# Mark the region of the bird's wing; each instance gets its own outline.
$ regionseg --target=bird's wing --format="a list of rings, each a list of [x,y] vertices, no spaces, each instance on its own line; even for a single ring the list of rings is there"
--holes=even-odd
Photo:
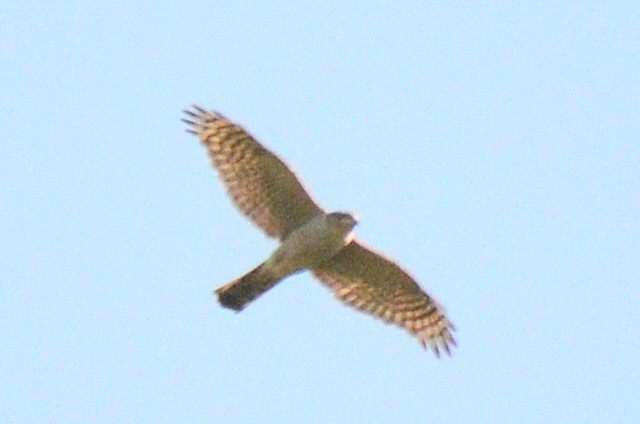
[[[393,262],[363,246],[354,240],[329,261],[312,270],[313,274],[330,288],[338,299],[347,305],[368,314],[402,327],[418,339],[425,348],[430,347],[438,356],[441,349],[450,354],[450,345],[455,346],[455,341],[451,333],[454,329],[453,324],[447,319],[442,310],[432,298],[422,290],[416,282]]]
[[[187,131],[197,136],[207,149],[213,165],[217,171],[229,195],[239,210],[270,236],[282,239],[313,217],[324,211],[315,203],[292,171],[274,154],[265,148],[241,127],[215,112],[208,112],[197,106],[193,106],[192,110],[184,110],[188,118],[182,120],[190,126]]]

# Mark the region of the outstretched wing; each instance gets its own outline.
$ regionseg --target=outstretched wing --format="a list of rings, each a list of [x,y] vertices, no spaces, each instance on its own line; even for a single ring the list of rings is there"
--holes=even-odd
[[[402,327],[418,339],[425,348],[430,347],[438,357],[441,347],[450,355],[450,345],[455,346],[455,341],[451,333],[455,328],[434,300],[420,288],[418,284],[392,261],[368,249],[354,240],[338,254],[322,266],[312,270],[313,274],[330,288],[338,299],[347,305],[388,322]]]
[[[265,148],[240,126],[230,121],[218,113],[206,111],[194,105],[192,110],[184,110],[189,119],[182,119],[191,127],[187,131],[197,136],[206,147],[211,160],[229,195],[239,210],[270,236],[282,239],[313,217],[323,212],[303,187],[293,172],[274,154]]]

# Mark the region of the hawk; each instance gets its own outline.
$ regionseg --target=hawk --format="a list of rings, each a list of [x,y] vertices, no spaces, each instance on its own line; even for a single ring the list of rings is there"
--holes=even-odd
[[[194,105],[191,110],[184,111],[187,116],[183,121],[189,125],[187,131],[198,137],[207,150],[212,163],[236,207],[269,236],[279,240],[280,244],[268,259],[243,276],[230,282],[215,290],[219,303],[224,307],[239,311],[285,278],[301,271],[308,270],[334,293],[336,298],[348,306],[403,328],[418,339],[425,349],[430,348],[438,357],[442,349],[450,355],[450,346],[457,344],[451,332],[455,329],[434,299],[422,290],[415,280],[392,261],[355,240],[351,231],[358,222],[352,215],[342,212],[327,213],[313,200],[291,169],[273,153],[263,146],[243,128],[216,112],[210,112]]]

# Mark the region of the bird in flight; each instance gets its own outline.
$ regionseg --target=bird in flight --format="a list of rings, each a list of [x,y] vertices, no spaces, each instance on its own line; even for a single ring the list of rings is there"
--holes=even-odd
[[[189,110],[185,110],[187,131],[197,137],[206,148],[211,161],[233,202],[238,209],[269,236],[280,240],[279,245],[269,258],[245,275],[214,290],[222,307],[240,311],[279,282],[296,273],[307,270],[332,291],[337,299],[355,309],[401,327],[418,339],[425,349],[430,348],[438,357],[443,349],[449,356],[456,343],[452,333],[454,327],[435,300],[420,288],[417,282],[393,261],[374,251],[355,240],[352,231],[358,220],[346,212],[326,212],[313,200],[291,169],[243,128],[216,112],[209,112],[195,105]]]

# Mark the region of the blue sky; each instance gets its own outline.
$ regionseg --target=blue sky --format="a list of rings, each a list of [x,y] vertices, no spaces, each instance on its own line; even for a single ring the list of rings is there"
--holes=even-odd
[[[640,39],[638,2],[316,2],[47,2],[9,1],[0,6],[0,119],[3,153],[0,159],[0,404],[2,423],[51,422],[75,423],[212,422],[220,423],[347,422],[634,423],[640,421],[640,311]],[[180,111],[193,103],[218,110],[241,124],[294,167],[323,207],[359,213],[357,237],[400,262],[444,307],[457,328],[458,347],[451,358],[436,359],[405,333],[343,307],[306,273],[285,281],[239,315],[219,307],[210,291],[257,265],[276,246],[235,211],[196,140],[184,131]]]

